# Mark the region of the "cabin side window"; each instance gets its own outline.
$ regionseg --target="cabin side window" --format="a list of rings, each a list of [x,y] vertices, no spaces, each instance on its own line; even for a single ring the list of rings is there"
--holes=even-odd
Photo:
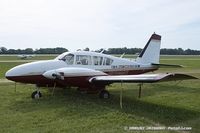
[[[111,65],[113,61],[112,59],[105,57],[104,60],[103,65]]]
[[[96,65],[102,65],[103,59],[103,57],[97,56],[93,56],[93,64]]]
[[[72,54],[68,54],[61,59],[64,61],[69,65],[73,65],[74,61],[74,55]]]
[[[76,55],[76,64],[79,65],[91,65],[91,56],[87,55]]]

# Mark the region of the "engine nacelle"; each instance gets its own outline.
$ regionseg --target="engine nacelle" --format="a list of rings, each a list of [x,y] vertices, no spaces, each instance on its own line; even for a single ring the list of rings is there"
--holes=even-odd
[[[69,77],[76,77],[89,76],[87,77],[94,76],[106,76],[107,74],[101,71],[85,68],[81,68],[64,67],[66,68],[61,68],[48,71],[47,70],[44,74],[43,72],[43,76],[49,79],[57,79],[64,80],[64,78]]]

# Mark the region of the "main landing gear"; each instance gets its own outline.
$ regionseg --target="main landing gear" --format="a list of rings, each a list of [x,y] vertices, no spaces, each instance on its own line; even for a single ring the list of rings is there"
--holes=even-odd
[[[110,93],[106,90],[102,90],[101,92],[100,90],[99,96],[100,98],[105,99],[109,99],[110,97]]]
[[[32,99],[38,99],[42,97],[42,96],[41,92],[40,92],[38,87],[36,85],[36,91],[33,92],[31,96]]]
[[[38,99],[42,97],[42,95],[40,91],[34,91],[31,96],[33,100],[34,99]]]

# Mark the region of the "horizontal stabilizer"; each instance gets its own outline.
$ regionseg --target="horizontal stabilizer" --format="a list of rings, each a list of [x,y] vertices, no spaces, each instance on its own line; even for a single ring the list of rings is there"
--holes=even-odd
[[[150,65],[161,67],[167,67],[176,68],[180,68],[185,67],[181,65],[169,64],[159,64],[153,63]]]
[[[90,79],[89,81],[92,83],[108,84],[115,83],[123,83],[121,82],[128,83],[152,83],[160,81],[160,82],[169,81],[183,80],[192,79],[199,79],[197,78],[189,75],[183,74],[177,74],[171,73],[168,73],[164,74],[150,74],[134,75],[125,75],[109,76],[97,76]]]

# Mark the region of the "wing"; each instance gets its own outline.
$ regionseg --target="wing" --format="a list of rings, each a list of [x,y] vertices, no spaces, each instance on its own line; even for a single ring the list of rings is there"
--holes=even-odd
[[[183,80],[192,79],[199,79],[197,78],[189,75],[183,74],[179,74],[168,73],[164,74],[149,74],[133,75],[126,75],[110,76],[96,76],[90,79],[90,83],[99,83],[104,84],[119,83],[123,82],[126,83],[152,83],[160,81],[160,82],[169,81]]]

